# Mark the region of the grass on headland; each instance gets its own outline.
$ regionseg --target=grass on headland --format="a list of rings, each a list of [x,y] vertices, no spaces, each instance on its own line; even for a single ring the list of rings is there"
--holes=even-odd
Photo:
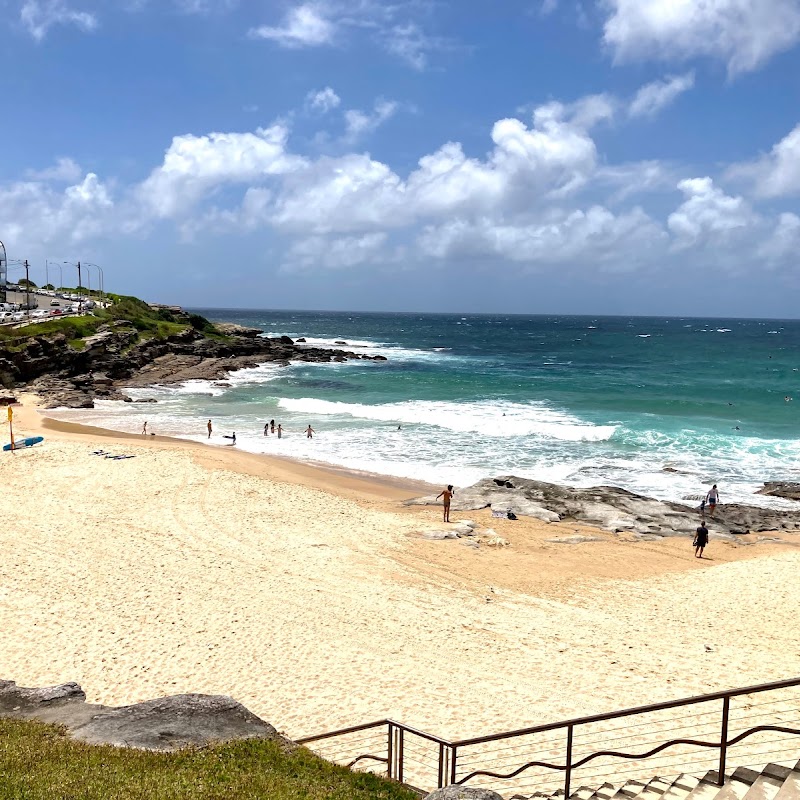
[[[0,800],[201,800],[410,800],[417,800],[417,795],[402,786],[365,773],[352,772],[324,761],[303,748],[286,754],[275,741],[248,740],[170,753],[161,753],[82,744],[69,739],[60,727],[36,722],[0,719]]]
[[[165,339],[193,327],[207,336],[220,337],[212,323],[200,315],[179,316],[166,309],[153,309],[147,304],[135,297],[113,295],[115,303],[106,309],[96,308],[91,315],[58,317],[16,329],[9,327],[0,327],[0,343],[5,339],[7,349],[15,350],[14,340],[40,335],[64,333],[75,349],[82,349],[83,344],[78,341],[94,334],[102,325],[119,319],[128,322],[138,333],[137,339]]]

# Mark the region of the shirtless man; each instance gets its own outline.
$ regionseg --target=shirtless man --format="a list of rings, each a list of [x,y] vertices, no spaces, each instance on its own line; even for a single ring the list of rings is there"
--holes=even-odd
[[[142,432],[141,430],[142,435],[147,435],[147,421],[145,421],[143,425]]]
[[[212,422],[210,418],[207,423],[208,440],[209,438],[210,440],[212,433]]]
[[[437,501],[441,496],[443,499],[443,521],[449,523],[450,510],[451,500],[454,495],[454,490],[452,485],[448,485],[437,497]]]
[[[306,430],[307,438],[311,439],[312,437],[313,439],[313,433],[315,433],[314,429],[309,425]]]

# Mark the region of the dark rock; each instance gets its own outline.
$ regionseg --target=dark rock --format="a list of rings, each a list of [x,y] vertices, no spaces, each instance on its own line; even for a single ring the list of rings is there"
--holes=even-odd
[[[108,744],[154,750],[170,750],[188,746],[201,746],[216,741],[256,738],[280,738],[275,728],[262,720],[230,697],[193,694],[184,694],[113,709],[107,709],[73,730],[73,737],[94,744]]]
[[[155,750],[172,750],[189,746],[203,746],[213,742],[255,738],[278,740],[287,750],[297,746],[278,734],[274,727],[262,720],[230,697],[193,694],[178,695],[118,708],[87,704],[83,690],[76,682],[43,689],[28,689],[19,687],[13,682],[0,680],[0,716],[21,719],[35,719],[65,725],[74,738],[93,744],[106,744]]]
[[[571,488],[510,476],[502,476],[494,479],[486,479],[470,487],[458,491],[452,502],[453,511],[469,511],[491,506],[493,510],[511,510],[518,515],[531,516],[549,521],[570,519],[615,532],[649,533],[664,536],[693,536],[699,521],[698,510],[676,503],[652,499],[615,487],[601,486],[588,489]],[[735,504],[718,505],[714,520],[706,519],[713,538],[728,538],[751,531],[800,530],[800,512],[781,511]],[[435,505],[439,503],[433,496],[407,501],[407,505]]]
[[[0,680],[0,716],[6,716],[11,714],[26,715],[43,707],[70,702],[85,702],[86,695],[77,683],[68,683],[53,687],[39,688],[28,688],[18,687],[16,683],[12,681]]]
[[[758,494],[777,497],[794,500],[800,500],[800,483],[792,482],[766,482],[763,488],[756,493]]]
[[[347,346],[348,343],[346,341],[340,340],[335,340],[334,344],[342,346]]]
[[[148,404],[157,403],[158,401],[154,398],[140,398],[134,400],[134,403],[141,404]]]
[[[385,361],[389,360],[384,356],[380,355],[375,355],[371,357],[371,360],[376,361]]]
[[[493,791],[483,788],[479,788],[455,786],[451,786],[437,790],[427,795],[423,800],[503,800],[502,796]]]
[[[294,345],[294,341],[289,337],[284,335],[280,337],[280,342],[284,344],[290,345]]]
[[[7,406],[16,403],[16,398],[14,394],[4,389],[0,389],[0,406]]]
[[[295,340],[295,343],[306,343],[306,339],[302,337]]]

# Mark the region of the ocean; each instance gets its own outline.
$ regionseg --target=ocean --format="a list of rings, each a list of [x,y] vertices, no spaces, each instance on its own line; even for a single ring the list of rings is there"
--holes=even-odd
[[[178,386],[131,390],[132,397],[156,397],[157,406],[100,401],[94,410],[57,412],[62,418],[138,433],[145,418],[153,432],[205,441],[205,420],[213,419],[216,445],[225,444],[220,435],[236,432],[239,449],[387,475],[464,486],[490,475],[511,474],[572,486],[615,485],[656,498],[690,502],[717,482],[723,502],[740,501],[782,507],[783,501],[752,494],[766,480],[800,480],[800,321],[624,317],[392,314],[196,309],[208,318],[262,328],[269,336],[305,337],[311,345],[333,346],[336,340],[348,342],[344,349],[387,356],[387,362],[269,365],[233,373],[226,388],[198,380]],[[283,425],[285,437],[263,436],[263,424],[272,418]],[[317,432],[311,441],[302,432],[310,423]]]

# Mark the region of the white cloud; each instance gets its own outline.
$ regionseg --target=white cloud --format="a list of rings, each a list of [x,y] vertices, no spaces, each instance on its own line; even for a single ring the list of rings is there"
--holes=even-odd
[[[646,84],[639,89],[630,104],[629,113],[631,117],[653,117],[670,104],[681,94],[693,88],[695,79],[693,71],[683,75],[675,76],[670,76],[664,79]]]
[[[756,194],[761,197],[771,198],[796,195],[800,194],[800,123],[792,131],[773,147],[769,154],[749,163],[735,165],[728,170],[729,177],[744,179],[753,183]]]
[[[678,209],[669,216],[667,223],[670,230],[675,235],[675,246],[679,249],[708,245],[732,245],[738,234],[759,223],[759,219],[746,201],[740,196],[730,196],[714,185],[713,179],[707,177],[682,180],[677,187],[684,193],[685,199]]]
[[[311,110],[324,114],[338,107],[341,103],[341,99],[332,88],[328,86],[321,90],[309,92],[306,98],[306,106]]]
[[[800,263],[800,216],[793,213],[786,212],[781,214],[769,237],[758,246],[757,257],[764,260],[769,267],[779,266],[789,262],[796,268]]]
[[[792,47],[800,38],[800,1],[790,0],[599,0],[609,14],[604,26],[604,41],[613,51],[618,62],[657,59],[668,61],[682,61],[698,57],[709,57],[721,60],[727,64],[729,74],[734,75],[756,69],[776,54]]]
[[[325,6],[315,3],[305,3],[289,10],[285,16],[281,25],[276,27],[266,26],[257,27],[250,30],[250,37],[276,41],[280,45],[287,48],[298,48],[333,44],[337,26],[327,17]]]
[[[380,98],[375,101],[373,112],[368,113],[358,110],[348,110],[344,112],[345,127],[344,141],[349,144],[353,144],[368,134],[373,132],[396,113],[399,107],[397,102]]]
[[[155,169],[137,189],[139,201],[156,218],[165,218],[178,216],[200,200],[206,193],[226,184],[256,182],[270,176],[281,175],[303,167],[306,160],[286,152],[288,130],[284,125],[277,124],[265,129],[259,129],[254,133],[213,133],[200,137],[189,135],[175,137],[165,155],[162,165]]]
[[[55,165],[41,170],[27,170],[26,177],[33,181],[44,181],[73,182],[78,180],[83,174],[81,168],[73,159],[63,157],[58,159]]]
[[[373,264],[386,261],[386,254],[384,250],[388,237],[385,232],[376,232],[359,236],[339,237],[325,237],[317,236],[299,240],[291,245],[282,268],[286,271],[307,270],[322,268],[329,269],[340,269],[351,268],[365,264]]]
[[[428,226],[418,240],[422,251],[428,256],[443,259],[501,258],[534,266],[549,265],[567,265],[582,269],[601,265],[617,270],[633,270],[650,258],[654,247],[662,246],[667,237],[662,228],[638,208],[617,216],[603,206],[593,206],[585,210],[579,209],[569,212],[557,211],[548,219],[522,224],[510,224],[487,217],[472,221],[458,219],[436,227]]]
[[[30,180],[0,186],[0,219],[4,220],[4,240],[8,248],[20,253],[31,254],[49,244],[82,244],[102,234],[108,229],[109,220],[114,209],[114,203],[108,189],[95,174],[89,173],[82,180],[59,191],[43,180]]]
[[[62,25],[73,25],[86,32],[90,32],[98,28],[98,21],[95,15],[89,12],[76,10],[68,6],[64,0],[25,0],[20,10],[20,21],[34,39],[41,42],[53,26]]]
[[[558,5],[558,0],[542,0],[540,6],[539,13],[543,16],[547,16],[553,13],[557,9]]]
[[[431,52],[446,46],[446,42],[441,39],[429,36],[414,22],[407,22],[403,24],[395,25],[385,32],[384,39],[387,51],[403,60],[414,69],[421,71],[428,65],[428,59]]]
[[[377,0],[309,0],[289,9],[279,25],[254,27],[248,32],[251,37],[274,41],[283,47],[294,48],[334,45],[344,46],[353,35],[367,35],[385,51],[401,59],[414,69],[421,70],[426,67],[431,53],[450,50],[453,46],[450,40],[428,34],[420,25],[420,11],[431,11],[432,4],[419,0],[396,0],[388,4]]]

